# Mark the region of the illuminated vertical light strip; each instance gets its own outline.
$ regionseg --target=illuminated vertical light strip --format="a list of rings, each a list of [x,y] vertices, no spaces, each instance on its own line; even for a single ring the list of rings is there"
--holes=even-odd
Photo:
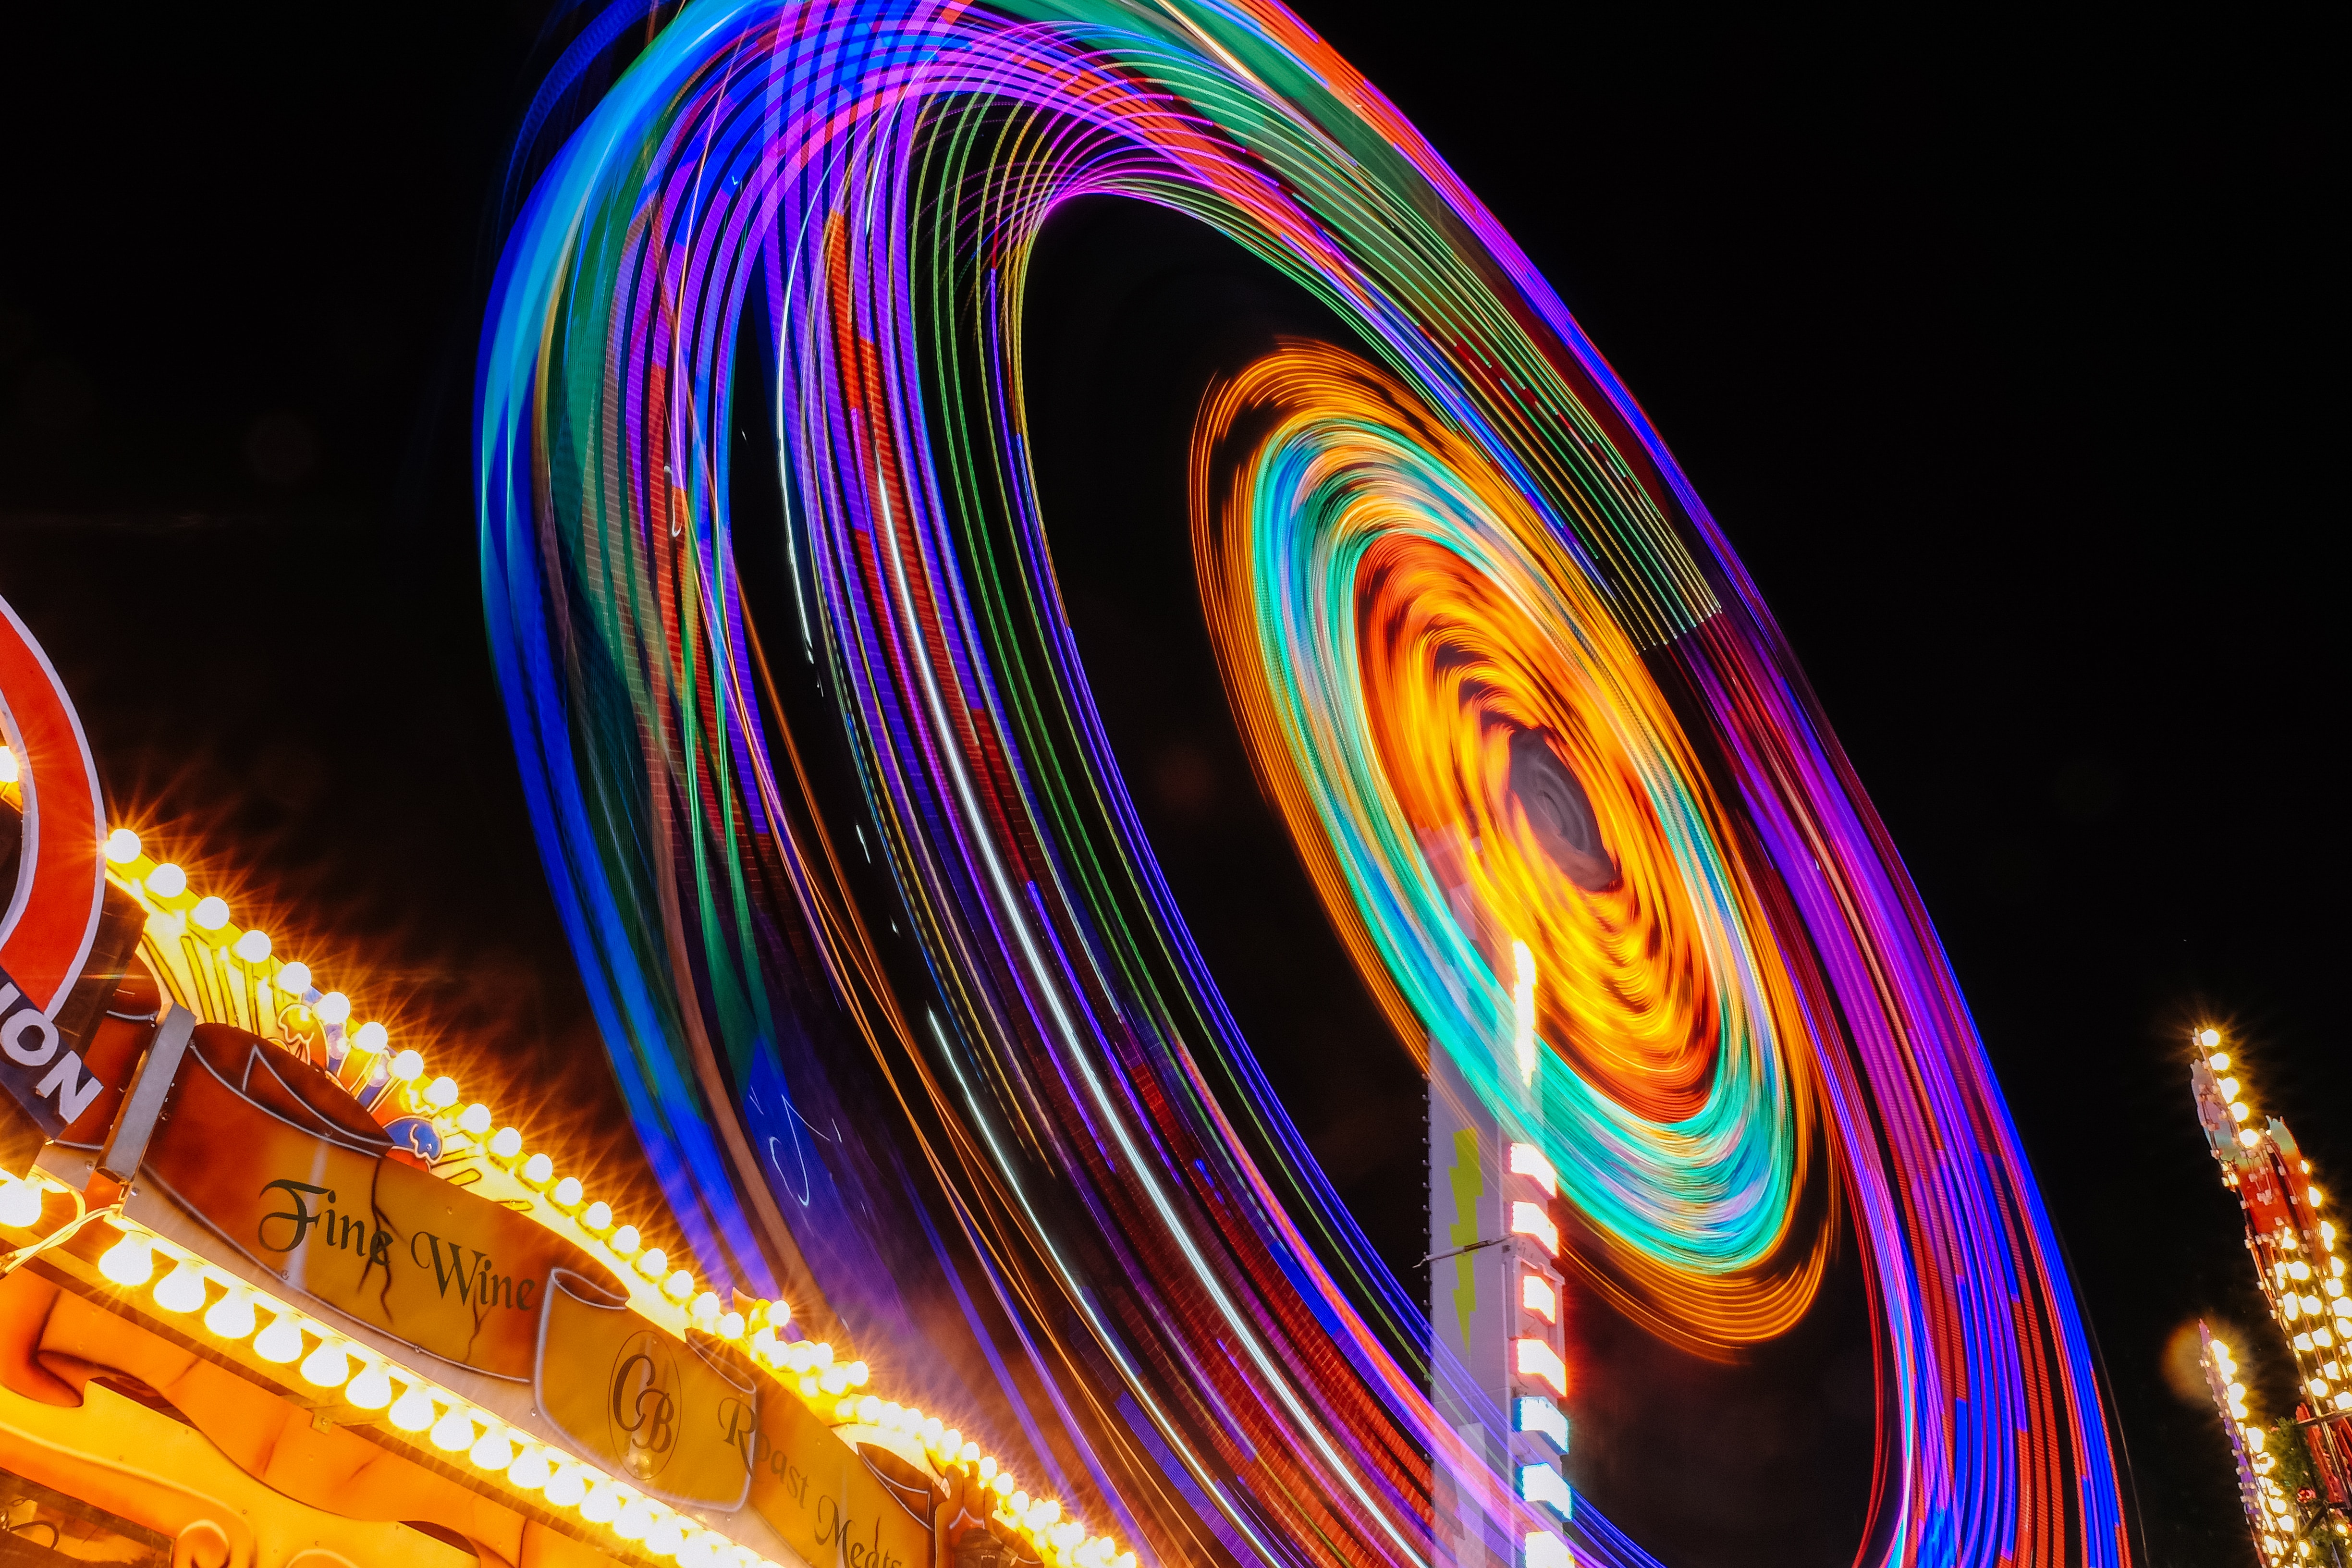
[[[2259,1116],[2245,1093],[2243,1060],[2227,1048],[2221,1031],[2209,1026],[2195,1031],[2190,1041],[2191,1097],[2225,1185],[2238,1197],[2245,1216],[2247,1246],[2260,1288],[2294,1367],[2298,1398],[2294,1438],[2327,1479],[2325,1489],[2334,1494],[2352,1469],[2352,1297],[2333,1221],[2320,1216],[2327,1199],[2283,1119]],[[2234,1356],[2200,1323],[2207,1377],[2231,1431],[2248,1515],[2266,1560],[2279,1563],[2309,1525],[2284,1491],[2269,1476],[2276,1457],[2263,1453],[2263,1433],[2245,1414],[2245,1384],[2236,1380]]]
[[[2257,1550],[2265,1563],[2283,1566],[2296,1560],[2302,1531],[2295,1504],[2273,1475],[2278,1459],[2267,1452],[2265,1431],[2247,1403],[2249,1395],[2230,1346],[2213,1337],[2202,1320],[2198,1324],[2200,1345],[2200,1363],[2231,1445],[2242,1503]]]
[[[1526,941],[1513,941],[1515,980],[1513,994],[1514,1010],[1514,1051],[1523,1088],[1533,1089],[1537,1068],[1536,1015],[1537,972],[1533,954]]]

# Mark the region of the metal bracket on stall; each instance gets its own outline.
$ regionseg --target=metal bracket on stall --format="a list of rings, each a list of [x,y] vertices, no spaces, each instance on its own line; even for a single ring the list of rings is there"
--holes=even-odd
[[[144,1058],[125,1095],[122,1109],[95,1166],[98,1172],[127,1185],[135,1174],[176,1078],[198,1016],[174,1001],[167,1005]]]

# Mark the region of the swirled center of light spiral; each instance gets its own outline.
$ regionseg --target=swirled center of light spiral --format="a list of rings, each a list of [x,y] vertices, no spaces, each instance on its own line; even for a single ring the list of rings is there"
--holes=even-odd
[[[1385,995],[1409,1042],[1444,1052],[1482,1098],[1536,1132],[1603,1246],[1630,1256],[1657,1300],[1677,1301],[1728,1338],[1792,1321],[1811,1289],[1779,1277],[1808,1152],[1784,1037],[1793,1026],[1776,954],[1726,841],[1720,807],[1663,693],[1554,530],[1470,446],[1451,437],[1397,385],[1335,350],[1294,343],[1250,369],[1212,401],[1196,464],[1203,589],[1251,744],[1369,981]],[[1540,978],[1532,1082],[1513,1053],[1516,945],[1525,944]],[[1695,1275],[1719,1287],[1696,1301],[1682,1283]],[[1747,1301],[1727,1305],[1719,1288],[1737,1279]]]

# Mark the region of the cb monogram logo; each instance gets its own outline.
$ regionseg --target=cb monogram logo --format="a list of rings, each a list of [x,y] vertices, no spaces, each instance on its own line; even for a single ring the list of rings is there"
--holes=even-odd
[[[638,1332],[625,1340],[615,1355],[611,1376],[608,1407],[613,1452],[620,1455],[623,1467],[642,1481],[659,1474],[675,1452],[677,1436],[679,1370],[670,1347],[653,1332]]]

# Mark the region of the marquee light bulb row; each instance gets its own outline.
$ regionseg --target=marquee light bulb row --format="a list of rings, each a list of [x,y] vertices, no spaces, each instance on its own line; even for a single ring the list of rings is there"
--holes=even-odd
[[[1549,1331],[1559,1322],[1559,1293],[1550,1279],[1531,1269],[1521,1272],[1519,1309],[1525,1320],[1512,1338],[1511,1370],[1525,1383],[1549,1389],[1549,1394],[1517,1395],[1510,1400],[1513,1430],[1542,1436],[1559,1454],[1569,1447],[1568,1424],[1556,1401],[1566,1396],[1568,1377],[1564,1361],[1550,1342]],[[1554,1460],[1513,1463],[1517,1494],[1534,1510],[1550,1509],[1563,1524],[1573,1513],[1573,1493]],[[1507,1164],[1512,1175],[1526,1178],[1547,1202],[1559,1194],[1557,1169],[1535,1144],[1514,1141],[1507,1145]],[[1539,1243],[1547,1258],[1558,1259],[1560,1237],[1543,1204],[1515,1198],[1509,1202],[1509,1231]],[[1540,1525],[1523,1533],[1521,1559],[1527,1568],[1573,1568],[1573,1555],[1559,1533]],[[1521,977],[1531,993],[1530,969],[1522,960]]]
[[[2317,1256],[2310,1260],[2300,1258],[2275,1262],[2269,1280],[2282,1325],[2299,1358],[2319,1358],[2315,1374],[2304,1380],[2301,1389],[2316,1408],[2352,1410],[2352,1386],[2347,1386],[2347,1345],[2352,1342],[2352,1296],[2344,1282],[2347,1265],[2334,1252],[2337,1231],[2331,1220],[2317,1220]],[[2239,1078],[2226,1075],[2234,1064],[2217,1030],[2206,1027],[2196,1037],[2238,1131],[2241,1145],[2251,1149],[2260,1142],[2262,1134],[2245,1125],[2254,1114]],[[2306,1181],[2305,1191],[2315,1213],[2326,1204],[2326,1194],[2318,1184]],[[2304,1174],[2308,1175],[2309,1161],[2300,1161]]]
[[[747,1313],[730,1310],[686,1268],[674,1268],[662,1248],[645,1247],[637,1226],[617,1222],[609,1203],[591,1202],[577,1177],[558,1175],[549,1154],[525,1152],[522,1132],[499,1121],[487,1103],[458,1104],[464,1097],[456,1080],[446,1074],[427,1078],[425,1058],[413,1047],[392,1051],[389,1030],[373,1019],[347,1030],[344,1047],[372,1062],[385,1056],[386,1091],[446,1131],[461,1132],[527,1185],[542,1193],[596,1244],[635,1272],[698,1328],[733,1341],[761,1326],[779,1330],[792,1321],[783,1302],[756,1301]],[[274,945],[268,934],[257,929],[239,930],[230,921],[226,903],[217,896],[192,897],[186,874],[177,864],[149,861],[137,833],[119,826],[106,839],[106,856],[116,875],[163,913],[180,915],[208,944],[229,952],[280,994],[308,1005],[324,1026],[347,1027],[353,1007],[344,993],[318,991],[310,966],[296,961],[269,965]]]
[[[456,1110],[463,1097],[456,1081],[446,1074],[426,1079],[425,1060],[416,1049],[402,1048],[384,1064],[390,1092],[401,1094],[411,1109],[442,1127],[462,1132],[572,1220],[584,1237],[643,1279],[698,1330],[742,1344],[772,1376],[837,1425],[861,1425],[900,1432],[920,1442],[940,1468],[969,1470],[1000,1500],[994,1522],[1026,1536],[1051,1561],[1083,1568],[1133,1568],[1135,1558],[1109,1537],[1094,1535],[1050,1499],[1033,1499],[1012,1481],[1011,1472],[932,1415],[856,1392],[868,1385],[871,1371],[863,1360],[838,1362],[829,1342],[779,1338],[793,1318],[782,1301],[753,1301],[746,1311],[730,1310],[657,1247],[646,1247],[636,1226],[619,1222],[608,1202],[590,1199],[577,1177],[558,1174],[544,1152],[525,1153],[523,1135],[478,1101]],[[235,928],[226,902],[216,896],[193,897],[182,867],[150,860],[136,832],[116,827],[105,841],[106,857],[115,875],[162,913],[185,911],[184,919],[208,944],[228,952],[280,994],[305,1002],[324,1025],[348,1026],[352,1004],[342,992],[319,992],[310,967],[297,961],[268,967],[274,946],[265,931]],[[539,1450],[501,1436],[496,1420],[481,1413],[465,1414],[462,1400],[411,1381],[404,1408],[387,1395],[387,1419],[405,1431],[428,1431],[436,1446],[452,1449],[461,1421],[481,1435],[467,1440],[478,1465],[508,1447],[528,1478],[540,1472],[527,1456]],[[315,1323],[307,1325],[321,1344],[302,1359],[306,1380],[352,1392],[371,1372],[344,1373],[330,1384],[310,1375],[313,1360],[322,1374],[335,1373],[342,1359],[373,1353],[328,1348],[347,1343]],[[201,1265],[186,1259],[157,1283],[157,1304],[193,1300],[205,1279]],[[283,1358],[269,1356],[260,1339],[299,1321],[289,1310],[273,1308],[272,1322],[255,1338],[255,1349],[267,1359],[295,1360],[300,1331],[289,1326],[268,1348],[292,1352]],[[390,1033],[381,1022],[367,1021],[346,1035],[346,1049],[379,1058],[391,1051]],[[601,1519],[587,1510],[618,1484],[598,1479],[574,1503],[592,1522],[613,1522],[626,1540],[653,1539],[619,1530],[633,1521],[625,1506]],[[204,1319],[222,1337],[241,1340],[257,1332],[226,1333],[250,1317],[251,1308],[231,1309],[221,1328],[211,1318],[245,1289],[237,1285]],[[552,1502],[572,1490],[560,1464],[539,1487]],[[0,1224],[27,1201],[0,1187]],[[688,1564],[716,1568],[737,1560],[720,1553]],[[34,1218],[40,1213],[38,1190],[26,1184]],[[121,1266],[127,1274],[144,1255],[125,1252]],[[403,1414],[427,1425],[404,1426]],[[386,1407],[350,1399],[364,1410]],[[132,1244],[129,1236],[107,1258]]]
[[[2278,1462],[2276,1457],[2266,1451],[2266,1434],[2247,1404],[2248,1391],[2230,1345],[2217,1339],[2209,1340],[2211,1370],[2218,1375],[2211,1379],[2221,1395],[2226,1399],[2228,1417],[2237,1426],[2253,1477],[2257,1494],[2252,1500],[2261,1519],[2256,1538],[2267,1563],[2284,1564],[2299,1544],[2300,1523],[2294,1503],[2273,1475]]]
[[[97,1259],[100,1275],[126,1291],[145,1288],[161,1312],[194,1320],[214,1341],[245,1344],[262,1362],[293,1368],[304,1382],[363,1412],[380,1412],[386,1424],[534,1497],[552,1510],[572,1512],[618,1540],[688,1568],[781,1568],[761,1554],[679,1514],[559,1448],[514,1429],[462,1398],[120,1216],[108,1217],[118,1237]],[[26,1230],[40,1221],[47,1178],[0,1172],[0,1225]]]

